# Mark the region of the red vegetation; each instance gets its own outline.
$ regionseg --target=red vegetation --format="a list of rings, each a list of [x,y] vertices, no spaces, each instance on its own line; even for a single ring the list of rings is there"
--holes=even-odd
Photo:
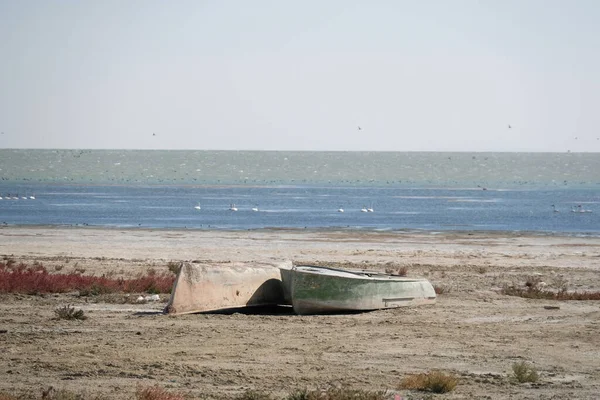
[[[170,273],[146,275],[141,275],[132,279],[117,279],[105,277],[87,276],[76,273],[62,274],[50,274],[42,265],[37,263],[32,266],[21,263],[17,265],[10,261],[0,262],[0,293],[24,293],[28,294],[59,293],[78,291],[83,295],[124,292],[125,293],[170,293],[175,277]]]
[[[136,399],[139,400],[185,400],[185,396],[181,394],[175,393],[170,392],[158,386],[153,386],[151,387],[144,387],[146,388],[138,387],[136,394]]]

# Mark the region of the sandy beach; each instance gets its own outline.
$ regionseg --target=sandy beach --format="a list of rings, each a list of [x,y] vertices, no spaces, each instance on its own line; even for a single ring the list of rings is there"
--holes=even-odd
[[[445,289],[434,306],[394,309],[347,315],[297,316],[287,312],[215,314],[168,316],[160,313],[166,302],[146,304],[120,304],[69,294],[36,296],[0,293],[0,393],[41,396],[41,390],[49,387],[117,399],[131,398],[137,387],[157,384],[199,398],[231,398],[249,388],[281,395],[295,389],[339,386],[372,390],[388,390],[408,398],[422,398],[429,395],[397,388],[404,375],[438,369],[453,373],[461,380],[454,391],[434,398],[541,399],[597,399],[600,388],[600,301],[532,300],[500,294],[503,285],[523,285],[529,276],[537,276],[550,288],[567,285],[569,290],[600,290],[600,238],[505,233],[461,232],[436,233],[282,230],[236,231],[211,231],[27,227],[4,227],[0,229],[0,254],[27,263],[40,262],[50,271],[129,277],[149,270],[168,271],[167,263],[194,260],[208,263],[293,261],[299,263],[329,263],[382,271],[391,266],[407,266],[409,276],[428,278],[435,285]],[[511,379],[513,362],[527,361],[541,373],[538,383],[516,384]],[[55,308],[68,304],[84,310],[89,318],[84,321],[53,320]]]

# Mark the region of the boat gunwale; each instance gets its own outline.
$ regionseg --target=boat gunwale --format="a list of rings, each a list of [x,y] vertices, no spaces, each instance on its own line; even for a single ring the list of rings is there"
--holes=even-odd
[[[291,270],[298,273],[312,274],[313,275],[334,277],[339,278],[358,279],[374,281],[384,281],[407,282],[417,282],[428,281],[424,278],[409,278],[391,274],[383,273],[375,271],[361,270],[349,270],[331,267],[320,266],[301,264],[303,265],[294,265]],[[331,272],[333,273],[323,273],[319,271],[322,270]]]

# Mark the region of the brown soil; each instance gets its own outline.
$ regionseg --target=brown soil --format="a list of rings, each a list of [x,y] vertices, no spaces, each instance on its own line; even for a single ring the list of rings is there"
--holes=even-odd
[[[27,228],[0,228],[0,255],[10,255],[18,261],[43,263],[50,271],[71,272],[79,268],[84,274],[128,276],[149,270],[166,271],[168,261],[205,260],[213,262],[260,261],[333,262],[354,267],[379,269],[408,266],[408,276],[426,276],[437,286],[445,288],[436,305],[347,315],[295,316],[286,308],[241,313],[168,316],[159,313],[165,303],[135,304],[123,298],[86,298],[71,294],[39,296],[0,294],[0,392],[18,395],[29,393],[41,398],[41,391],[49,387],[117,399],[131,398],[138,386],[159,385],[198,397],[229,398],[250,388],[282,395],[294,389],[337,386],[386,391],[420,399],[425,394],[397,389],[404,375],[438,369],[455,373],[461,380],[453,392],[435,398],[596,399],[600,390],[600,301],[531,300],[502,295],[499,290],[506,284],[523,285],[528,276],[538,275],[548,288],[567,286],[571,290],[600,290],[600,238],[587,238],[478,233],[445,233],[441,234],[266,230],[249,232]],[[539,383],[518,385],[510,379],[513,362],[529,361],[540,373]],[[54,308],[68,304],[83,310],[89,318],[84,321],[54,320]]]

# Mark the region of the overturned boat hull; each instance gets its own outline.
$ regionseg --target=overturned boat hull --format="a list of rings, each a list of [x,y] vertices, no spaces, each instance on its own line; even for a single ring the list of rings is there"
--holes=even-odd
[[[165,312],[171,314],[182,314],[221,310],[251,306],[258,306],[286,304],[280,271],[290,267],[285,264],[278,265],[268,264],[208,264],[182,263],[173,287],[172,293]]]
[[[436,303],[436,293],[429,280],[408,278],[368,271],[351,271],[332,268],[312,266],[295,266],[292,270],[282,274],[284,278],[284,286],[289,288],[294,311],[298,314],[314,314],[373,310]]]

